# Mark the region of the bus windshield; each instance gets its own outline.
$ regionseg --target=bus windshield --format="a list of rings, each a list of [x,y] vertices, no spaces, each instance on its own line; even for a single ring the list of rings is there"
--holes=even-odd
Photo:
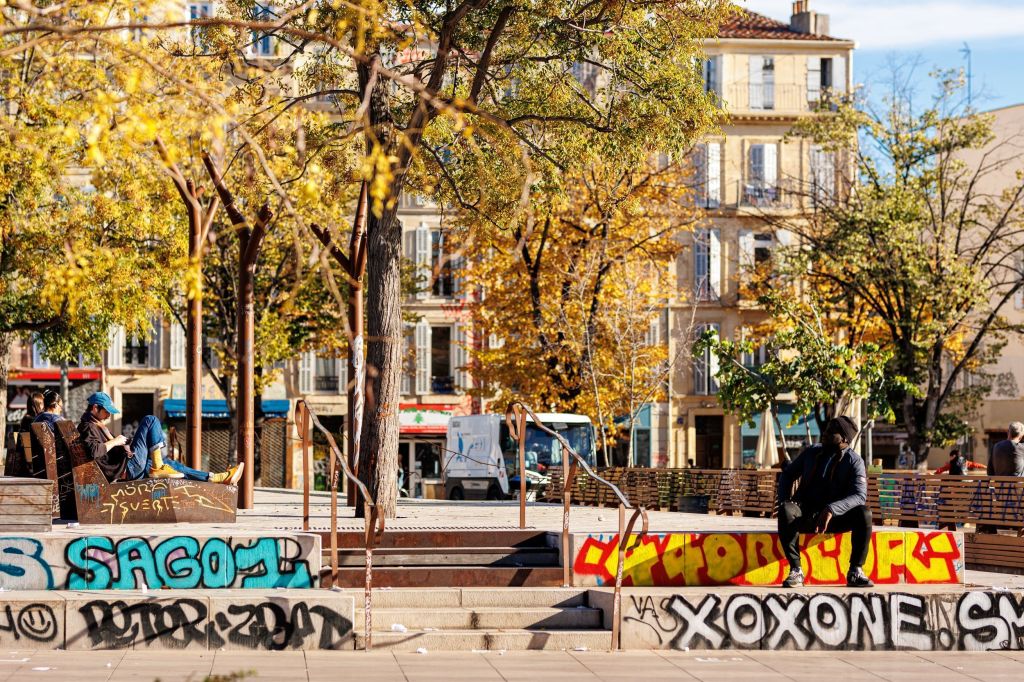
[[[528,422],[526,432],[525,462],[528,470],[544,473],[551,466],[562,466],[564,462],[562,445],[557,439]],[[576,424],[556,423],[547,425],[568,441],[569,445],[589,464],[594,464],[593,429],[590,423]],[[502,448],[507,470],[510,476],[514,476],[518,470],[518,444],[510,435],[505,424],[501,424]]]

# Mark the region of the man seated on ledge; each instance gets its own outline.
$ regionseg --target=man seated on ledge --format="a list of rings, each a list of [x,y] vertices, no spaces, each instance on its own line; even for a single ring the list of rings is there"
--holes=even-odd
[[[114,437],[105,425],[111,416],[119,413],[109,395],[103,392],[98,392],[88,396],[86,412],[82,416],[78,429],[83,443],[106,477],[108,481],[154,478],[163,479],[179,478],[235,485],[240,478],[245,465],[241,464],[221,473],[211,473],[193,469],[173,460],[163,461],[161,452],[165,445],[162,428],[158,419],[151,414],[143,418],[134,434],[130,445],[123,435]]]
[[[782,585],[789,588],[802,586],[804,582],[799,549],[799,533],[852,533],[852,547],[847,582],[848,587],[872,587],[873,583],[863,571],[872,530],[871,512],[866,505],[867,481],[864,463],[860,455],[848,446],[858,432],[855,423],[846,415],[828,421],[820,444],[810,446],[784,468],[779,478],[778,534],[791,570]],[[793,483],[800,480],[795,499],[791,499]]]

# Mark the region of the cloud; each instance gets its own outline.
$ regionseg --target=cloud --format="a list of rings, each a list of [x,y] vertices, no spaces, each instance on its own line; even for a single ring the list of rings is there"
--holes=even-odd
[[[830,34],[854,40],[861,49],[888,49],[915,48],[933,44],[1005,38],[1024,37],[1024,4],[1017,1],[982,0],[978,1],[929,0],[811,0],[812,9],[830,15]],[[789,0],[741,0],[740,4],[752,10],[783,21],[788,19],[791,8]]]

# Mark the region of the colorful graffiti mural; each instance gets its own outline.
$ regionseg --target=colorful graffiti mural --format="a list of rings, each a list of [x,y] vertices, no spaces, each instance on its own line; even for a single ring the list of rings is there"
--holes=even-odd
[[[622,584],[632,586],[776,585],[783,580],[789,571],[776,533],[741,532],[737,533],[664,533],[645,536],[637,547],[626,553]],[[963,536],[949,531],[884,531],[873,533],[865,570],[877,584],[910,584],[963,583]],[[844,585],[851,549],[850,534],[834,535],[801,535],[801,552],[807,585]],[[574,536],[574,572],[576,585],[614,585],[617,558],[618,534]]]

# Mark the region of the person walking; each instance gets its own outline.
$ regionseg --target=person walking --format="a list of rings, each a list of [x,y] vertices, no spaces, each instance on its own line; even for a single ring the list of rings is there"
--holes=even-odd
[[[782,584],[786,588],[799,587],[804,584],[799,545],[799,533],[851,533],[852,545],[847,581],[848,587],[872,587],[873,583],[863,571],[872,532],[872,516],[867,504],[867,478],[863,458],[849,446],[857,433],[857,426],[849,416],[842,416],[829,420],[820,443],[809,447],[783,469],[778,482],[778,532],[781,545],[790,566],[790,573]],[[798,480],[800,485],[794,495],[791,490]]]

